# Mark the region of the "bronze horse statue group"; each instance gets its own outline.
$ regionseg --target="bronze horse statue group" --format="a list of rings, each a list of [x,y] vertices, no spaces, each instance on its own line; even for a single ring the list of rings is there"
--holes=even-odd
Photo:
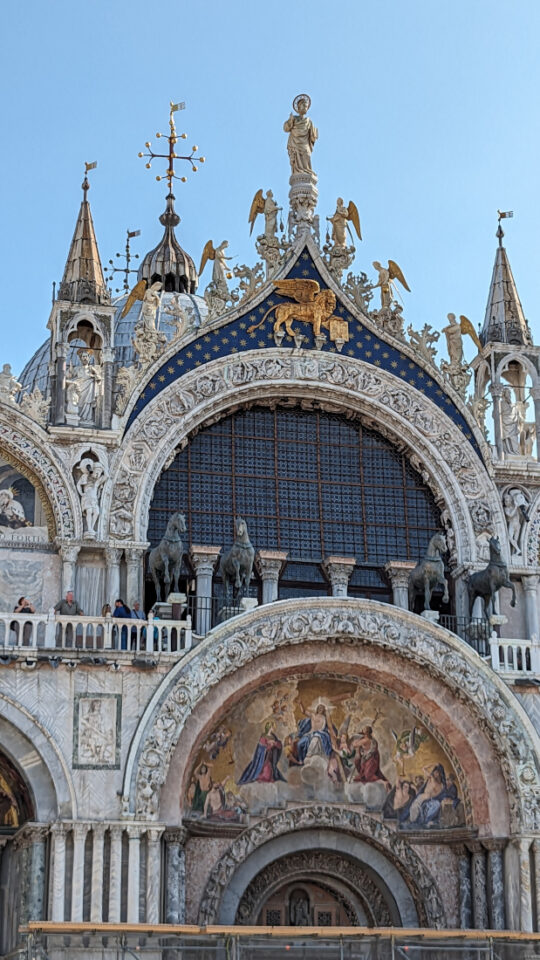
[[[516,599],[515,588],[509,576],[507,566],[501,557],[501,546],[498,538],[492,537],[489,542],[490,558],[486,568],[470,575],[467,581],[469,604],[469,617],[471,617],[476,599],[481,597],[483,610],[482,617],[488,619],[495,613],[495,595],[504,586],[512,591],[511,607],[515,607]],[[414,612],[416,596],[423,596],[424,610],[430,610],[431,599],[433,590],[440,585],[444,587],[443,603],[447,603],[449,598],[447,581],[444,576],[444,562],[442,556],[447,550],[446,540],[442,532],[438,532],[430,540],[425,557],[410,573],[408,585],[409,609]]]
[[[186,533],[186,524],[184,514],[175,511],[169,519],[163,538],[157,546],[150,551],[148,565],[155,586],[157,602],[162,600],[161,578],[163,578],[165,598],[172,592],[179,591],[179,579],[184,549],[182,535]],[[223,556],[220,563],[220,573],[223,584],[223,595],[226,599],[231,589],[233,600],[247,594],[252,574],[255,551],[250,540],[246,521],[238,516],[235,520],[235,540],[228,553]]]

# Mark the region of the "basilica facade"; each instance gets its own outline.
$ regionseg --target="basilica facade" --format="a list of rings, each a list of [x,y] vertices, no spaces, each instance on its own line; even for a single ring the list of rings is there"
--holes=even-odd
[[[73,239],[47,325],[48,336],[17,379],[6,363],[0,377],[0,956],[20,948],[29,922],[387,928],[536,931],[540,929],[540,699],[539,581],[540,571],[540,357],[522,308],[499,227],[484,324],[478,334],[468,318],[449,315],[443,330],[449,359],[437,362],[438,330],[406,321],[398,292],[409,287],[396,262],[362,264],[352,239],[362,231],[356,206],[338,199],[326,238],[321,239],[313,158],[318,135],[303,94],[284,126],[291,169],[288,219],[284,228],[272,191],[257,191],[249,215],[259,261],[229,269],[227,244],[206,243],[200,268],[177,241],[175,109],[171,108],[162,237],[141,261],[137,277],[114,299],[103,271],[85,181]],[[201,297],[198,277],[210,262],[212,275]],[[476,344],[473,362],[463,359],[466,336]],[[350,272],[355,255],[365,271]]]

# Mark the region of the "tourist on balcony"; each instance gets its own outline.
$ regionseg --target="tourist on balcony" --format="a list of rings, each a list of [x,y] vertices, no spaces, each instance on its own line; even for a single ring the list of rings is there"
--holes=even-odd
[[[115,602],[115,608],[112,614],[113,618],[131,619],[131,611],[128,605],[121,599],[117,599]],[[121,627],[120,636],[120,649],[127,650],[128,629],[125,625]],[[116,630],[115,641],[118,635]]]
[[[23,596],[19,598],[13,612],[19,614],[35,614],[36,612],[35,607],[30,600]],[[27,643],[31,637],[32,629],[31,623],[25,623],[23,629],[23,644]],[[12,638],[12,642],[17,642],[19,635],[19,621],[13,621],[10,626],[10,630],[15,634],[14,638]]]
[[[110,603],[106,603],[102,606],[101,617],[103,618],[110,617],[112,614],[111,607]]]
[[[83,615],[83,611],[77,602],[74,598],[73,590],[67,590],[65,598],[57,603],[54,608],[55,612],[56,613],[62,616],[78,616]]]

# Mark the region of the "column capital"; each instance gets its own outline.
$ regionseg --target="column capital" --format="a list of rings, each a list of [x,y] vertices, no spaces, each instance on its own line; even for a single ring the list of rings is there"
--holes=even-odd
[[[74,837],[74,840],[83,840],[88,833],[89,829],[89,825],[87,823],[75,822],[72,825],[72,829]]]
[[[353,557],[345,557],[332,555],[324,559],[322,566],[331,584],[332,590],[334,596],[346,596],[350,578],[356,564],[356,559]]]
[[[127,563],[139,563],[145,553],[146,547],[130,547],[125,549],[125,557]]]
[[[49,830],[50,834],[54,836],[64,836],[69,828],[70,830],[70,825],[65,823],[61,821],[55,821],[50,825]]]
[[[21,827],[13,837],[13,845],[15,849],[30,847],[34,842],[45,842],[51,829],[46,825],[27,823]]]
[[[91,825],[92,832],[94,836],[98,837],[103,838],[107,827],[104,822],[98,822]]]
[[[521,579],[522,583],[523,590],[528,593],[536,593],[540,580],[540,576],[536,575],[523,575]]]
[[[154,826],[146,830],[146,834],[150,842],[155,843],[159,842],[164,832],[165,828],[163,827],[154,827]]]
[[[386,563],[384,569],[390,580],[392,587],[399,587],[403,588],[408,587],[409,576],[416,564],[412,561],[393,560]]]
[[[503,388],[503,384],[499,383],[491,383],[489,387],[490,392],[493,397],[498,397],[498,398],[502,397]]]
[[[67,542],[61,542],[57,540],[56,543],[61,557],[64,562],[75,563],[78,557],[81,548],[80,544],[75,544]]]
[[[139,825],[131,824],[126,827],[127,834],[129,840],[140,840],[141,835],[145,829],[143,825]]]
[[[258,550],[255,557],[255,562],[256,568],[262,579],[278,580],[281,572],[287,560],[288,552],[284,551],[266,550]]]
[[[488,852],[499,851],[503,851],[506,846],[508,841],[507,838],[488,838],[482,837],[480,841],[482,845]]]
[[[164,834],[164,839],[167,844],[177,844],[182,847],[185,845],[189,835],[187,828],[180,826],[178,827],[170,828],[166,828]]]
[[[214,570],[215,564],[222,550],[222,546],[208,545],[192,545],[189,553],[190,559],[196,575],[204,574],[211,575]]]
[[[107,565],[116,565],[120,563],[122,556],[123,548],[115,547],[106,547],[104,551],[105,556]]]

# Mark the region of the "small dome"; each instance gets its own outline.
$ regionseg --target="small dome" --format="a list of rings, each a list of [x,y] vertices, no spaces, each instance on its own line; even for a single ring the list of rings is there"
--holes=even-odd
[[[162,282],[164,291],[180,293],[195,294],[198,284],[198,277],[193,259],[182,249],[176,238],[174,228],[180,223],[180,218],[174,209],[174,196],[170,193],[167,197],[167,204],[165,212],[159,218],[165,229],[164,234],[159,244],[144,257],[138,272],[138,280],[145,279],[150,284],[158,280]]]
[[[176,335],[178,318],[176,313],[166,313],[170,307],[176,312],[179,306],[188,318],[190,329],[198,329],[205,321],[208,315],[208,306],[203,298],[185,293],[176,294],[168,292],[161,295],[161,302],[156,321],[156,328],[164,333],[169,342]],[[124,294],[115,301],[114,337],[115,347],[115,368],[132,365],[136,359],[132,343],[134,328],[139,320],[142,305],[141,301],[137,301],[125,317],[121,316],[128,294]],[[50,341],[46,340],[38,349],[25,367],[19,379],[24,391],[31,391],[37,386],[45,396],[49,394],[49,375]],[[69,345],[66,361],[67,367],[71,364],[75,367],[81,364],[77,351],[82,344],[77,341]]]

